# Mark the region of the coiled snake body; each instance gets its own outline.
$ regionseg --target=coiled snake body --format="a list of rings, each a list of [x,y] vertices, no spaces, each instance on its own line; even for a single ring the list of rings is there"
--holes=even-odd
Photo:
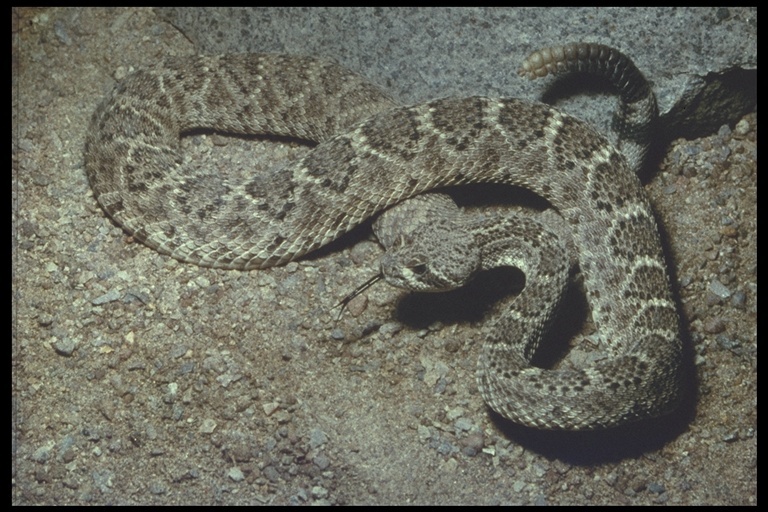
[[[514,339],[529,319],[502,321],[484,343],[478,374],[482,396],[493,409],[516,422],[539,428],[580,429],[602,428],[668,412],[677,401],[681,352],[676,315],[654,217],[641,185],[623,155],[590,126],[549,106],[508,98],[446,98],[402,108],[363,79],[333,63],[307,58],[270,55],[234,55],[177,59],[122,80],[96,110],[86,138],[86,169],[95,197],[111,218],[148,246],[180,260],[217,268],[252,269],[284,264],[330,242],[369,217],[408,198],[439,187],[481,182],[503,183],[524,187],[547,199],[569,225],[600,341],[610,357],[583,370],[545,370],[529,366],[529,353]],[[268,175],[258,175],[240,183],[184,169],[178,150],[180,134],[198,126],[228,132],[284,135],[321,143],[305,156]],[[577,53],[569,62],[597,62],[614,70],[628,69],[626,57],[599,45],[570,45],[563,48]],[[532,305],[515,309],[518,314],[545,309],[530,322],[541,324],[555,305]],[[646,93],[625,89],[630,106],[646,105]],[[556,55],[537,68],[569,61]]]

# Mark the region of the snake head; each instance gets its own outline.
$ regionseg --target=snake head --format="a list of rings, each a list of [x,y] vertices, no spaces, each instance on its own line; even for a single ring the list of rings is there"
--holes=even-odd
[[[381,271],[384,278],[391,285],[413,291],[426,292],[439,292],[451,290],[462,286],[468,282],[480,268],[481,256],[472,234],[449,221],[443,222],[438,221],[432,224],[424,226],[398,239],[396,246],[389,249],[380,259]]]

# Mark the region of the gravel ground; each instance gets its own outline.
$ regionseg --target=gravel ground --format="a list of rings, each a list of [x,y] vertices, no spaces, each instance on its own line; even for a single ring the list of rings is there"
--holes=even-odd
[[[474,383],[480,308],[467,311],[467,304],[483,300],[485,282],[447,296],[410,296],[381,284],[357,298],[337,322],[336,302],[373,273],[380,250],[364,226],[307,259],[267,271],[242,272],[210,270],[176,262],[134,242],[107,219],[92,197],[83,168],[83,145],[89,116],[116,78],[166,56],[194,53],[193,45],[148,9],[83,10],[21,9],[14,11],[13,86],[13,416],[12,493],[17,504],[756,504],[756,222],[756,113],[703,139],[673,141],[646,187],[664,230],[688,346],[689,387],[685,404],[672,416],[607,432],[580,434],[536,432],[512,425],[487,410]],[[201,165],[212,165],[224,172],[256,172],[306,150],[303,146],[201,133],[184,139],[186,155]],[[561,330],[574,336],[591,332],[585,303],[574,285]]]

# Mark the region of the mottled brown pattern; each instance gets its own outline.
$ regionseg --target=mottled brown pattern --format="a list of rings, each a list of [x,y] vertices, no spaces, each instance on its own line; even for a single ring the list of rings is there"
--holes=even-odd
[[[681,343],[654,219],[636,175],[608,141],[589,126],[548,106],[511,99],[448,98],[402,108],[365,80],[335,64],[311,58],[270,55],[235,55],[177,59],[125,78],[96,109],[88,134],[85,154],[86,170],[97,201],[116,222],[146,245],[183,261],[219,268],[251,269],[283,264],[324,245],[376,213],[410,197],[443,186],[475,182],[506,183],[525,187],[547,199],[568,223],[601,341],[609,357],[591,368],[575,371],[546,371],[528,365],[535,342],[527,341],[545,329],[555,304],[521,304],[524,319],[508,312],[488,335],[480,358],[478,378],[481,395],[495,411],[522,424],[543,428],[586,429],[606,427],[667,412],[677,401]],[[238,184],[216,174],[182,168],[178,147],[182,131],[200,127],[238,133],[267,133],[320,142],[307,156],[272,173]],[[514,263],[542,278],[562,275],[562,259],[551,269],[536,261],[559,245],[551,235],[525,220],[513,225],[488,228],[487,233],[514,232],[513,238],[492,236],[483,242],[487,254],[521,253]],[[475,250],[466,245],[460,253],[469,256]]]

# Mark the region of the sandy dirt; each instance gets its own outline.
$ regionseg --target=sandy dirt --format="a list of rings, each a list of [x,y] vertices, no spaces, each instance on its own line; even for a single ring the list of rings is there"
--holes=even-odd
[[[676,504],[756,504],[757,435],[756,430],[756,117],[754,113],[708,137],[671,143],[647,186],[664,233],[683,320],[689,373],[685,404],[671,416],[606,432],[579,434],[536,432],[513,425],[489,412],[478,393],[473,375],[479,347],[477,313],[465,306],[483,297],[483,284],[443,297],[410,296],[381,284],[367,292],[336,322],[335,303],[373,273],[380,250],[363,227],[309,258],[280,268],[250,272],[218,271],[179,263],[134,242],[106,218],[92,197],[83,167],[83,146],[90,115],[117,78],[168,56],[194,54],[192,44],[148,9],[89,10],[19,9],[14,14],[13,81],[13,416],[12,492],[14,504]],[[257,172],[307,149],[301,146],[199,133],[183,141],[188,158],[230,172]],[[588,311],[575,285],[562,323],[569,334],[589,333]]]

